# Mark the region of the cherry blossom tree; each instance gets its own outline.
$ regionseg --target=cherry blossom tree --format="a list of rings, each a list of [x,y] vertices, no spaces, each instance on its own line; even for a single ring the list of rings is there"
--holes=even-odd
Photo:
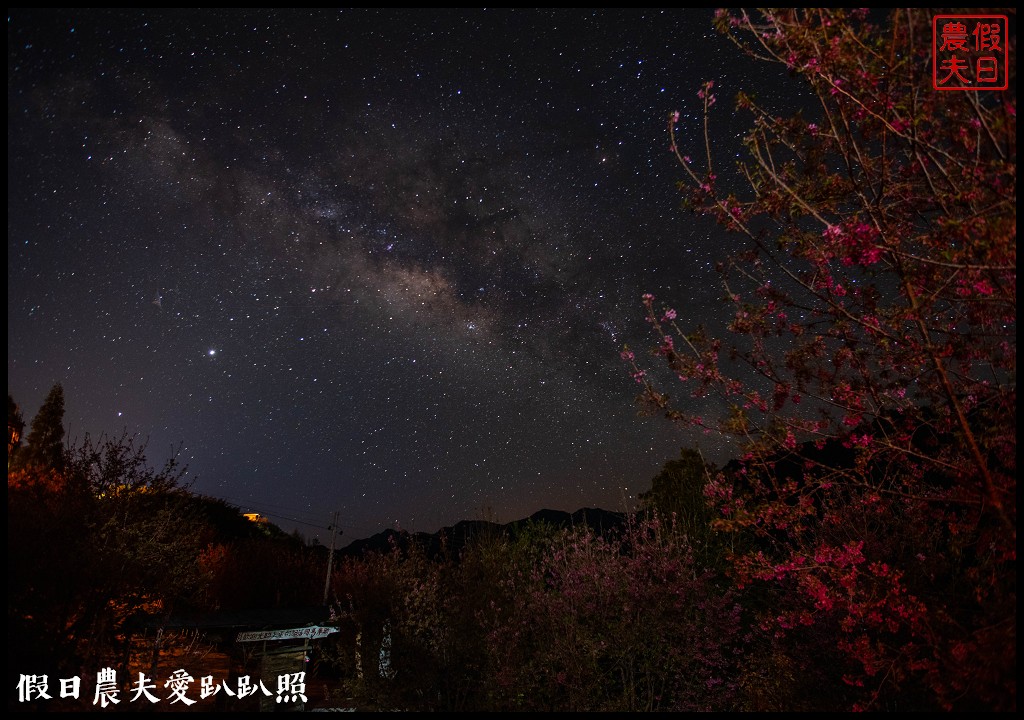
[[[793,633],[805,627],[828,628],[849,662],[842,674],[860,708],[914,707],[1015,709],[1016,396],[1015,373],[1016,150],[1015,76],[1007,92],[939,91],[932,81],[932,11],[904,8],[879,18],[865,10],[791,9],[716,13],[716,26],[746,54],[787,68],[791,80],[808,92],[812,102],[796,115],[780,116],[755,95],[739,94],[735,105],[752,118],[743,160],[730,168],[715,157],[716,87],[710,80],[700,88],[704,125],[682,131],[679,112],[667,118],[671,148],[681,168],[680,190],[689,209],[714,219],[741,240],[742,249],[720,266],[731,321],[723,338],[683,324],[688,309],[645,294],[645,313],[657,345],[653,366],[627,348],[622,352],[648,403],[675,421],[736,437],[743,457],[706,482],[705,494],[717,512],[716,527],[751,539],[731,559],[738,584],[775,588],[777,603],[762,609],[760,620],[768,632]],[[725,409],[716,422],[687,412],[687,399],[717,396]],[[1010,74],[1015,73],[1015,36],[1007,37]],[[703,138],[703,147],[683,146],[682,136]]]

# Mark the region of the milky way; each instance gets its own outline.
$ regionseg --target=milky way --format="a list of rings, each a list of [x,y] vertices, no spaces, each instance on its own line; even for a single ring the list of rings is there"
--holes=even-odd
[[[648,291],[672,301],[689,320],[718,326],[725,318],[713,264],[731,249],[726,235],[680,208],[665,119],[679,109],[683,128],[697,129],[699,83],[713,78],[723,94],[785,82],[748,62],[711,29],[711,10],[636,11],[107,11],[82,9],[8,12],[8,387],[29,420],[54,381],[65,385],[68,439],[127,431],[149,441],[147,455],[157,465],[178,446],[200,492],[267,515],[284,528],[319,538],[335,509],[349,540],[389,527],[431,531],[466,518],[518,519],[542,508],[631,507],[663,462],[695,443],[719,463],[732,451],[720,438],[685,434],[662,419],[637,417],[636,386],[618,355],[624,345],[649,347],[639,296]],[[735,153],[741,123],[725,108],[715,143],[724,153]]]

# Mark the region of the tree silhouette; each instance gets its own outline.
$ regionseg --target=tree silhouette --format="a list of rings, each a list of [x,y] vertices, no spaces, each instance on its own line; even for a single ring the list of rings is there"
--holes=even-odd
[[[21,438],[25,424],[22,413],[20,408],[9,393],[8,400],[8,427],[9,431],[8,442],[8,467],[10,468],[13,456],[17,450],[21,448]]]
[[[640,509],[659,514],[667,527],[686,537],[696,560],[705,567],[719,569],[726,550],[723,535],[713,527],[714,514],[705,501],[704,490],[710,480],[718,471],[714,466],[706,463],[698,448],[682,448],[679,457],[668,461],[652,480],[652,486],[649,491],[640,494]]]
[[[157,470],[149,466],[143,446],[127,435],[117,438],[85,439],[62,455],[63,470],[33,462],[8,473],[8,630],[11,637],[9,666],[32,674],[47,673],[69,677],[105,663],[119,663],[124,656],[125,626],[133,615],[144,612],[169,614],[179,602],[196,597],[204,581],[197,560],[204,545],[207,527],[183,486],[185,472],[173,457]],[[52,409],[62,403],[62,396],[53,393]]]
[[[64,437],[65,431],[63,423],[65,407],[63,386],[58,382],[52,386],[39,410],[32,421],[31,428],[24,445],[16,454],[16,466],[21,467],[34,465],[59,471],[63,470],[65,464],[64,449]]]

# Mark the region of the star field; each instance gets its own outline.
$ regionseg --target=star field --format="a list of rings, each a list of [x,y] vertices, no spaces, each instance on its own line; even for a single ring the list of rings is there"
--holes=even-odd
[[[659,418],[638,418],[634,382],[619,357],[622,346],[649,347],[639,296],[646,291],[671,300],[691,322],[724,323],[714,263],[731,250],[727,236],[680,208],[665,122],[673,109],[696,131],[699,83],[713,78],[722,95],[777,82],[712,31],[712,10],[18,10],[8,12],[8,389],[30,421],[53,382],[65,385],[67,436],[131,433],[147,439],[150,462],[158,465],[177,447],[195,479],[193,490],[268,516],[282,528],[321,538],[335,509],[348,541],[393,526],[431,532],[466,518],[515,520],[542,508],[631,507],[661,465],[694,441],[718,463],[732,456],[719,438],[690,436]],[[727,107],[721,114],[720,148],[734,154],[742,125]]]

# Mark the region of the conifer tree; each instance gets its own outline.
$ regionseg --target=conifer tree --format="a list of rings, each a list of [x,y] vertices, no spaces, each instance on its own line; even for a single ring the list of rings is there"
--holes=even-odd
[[[52,386],[40,409],[33,419],[30,432],[23,447],[17,455],[17,464],[22,467],[33,465],[60,471],[64,468],[64,437],[65,431],[63,423],[65,406],[63,386],[58,382]]]

